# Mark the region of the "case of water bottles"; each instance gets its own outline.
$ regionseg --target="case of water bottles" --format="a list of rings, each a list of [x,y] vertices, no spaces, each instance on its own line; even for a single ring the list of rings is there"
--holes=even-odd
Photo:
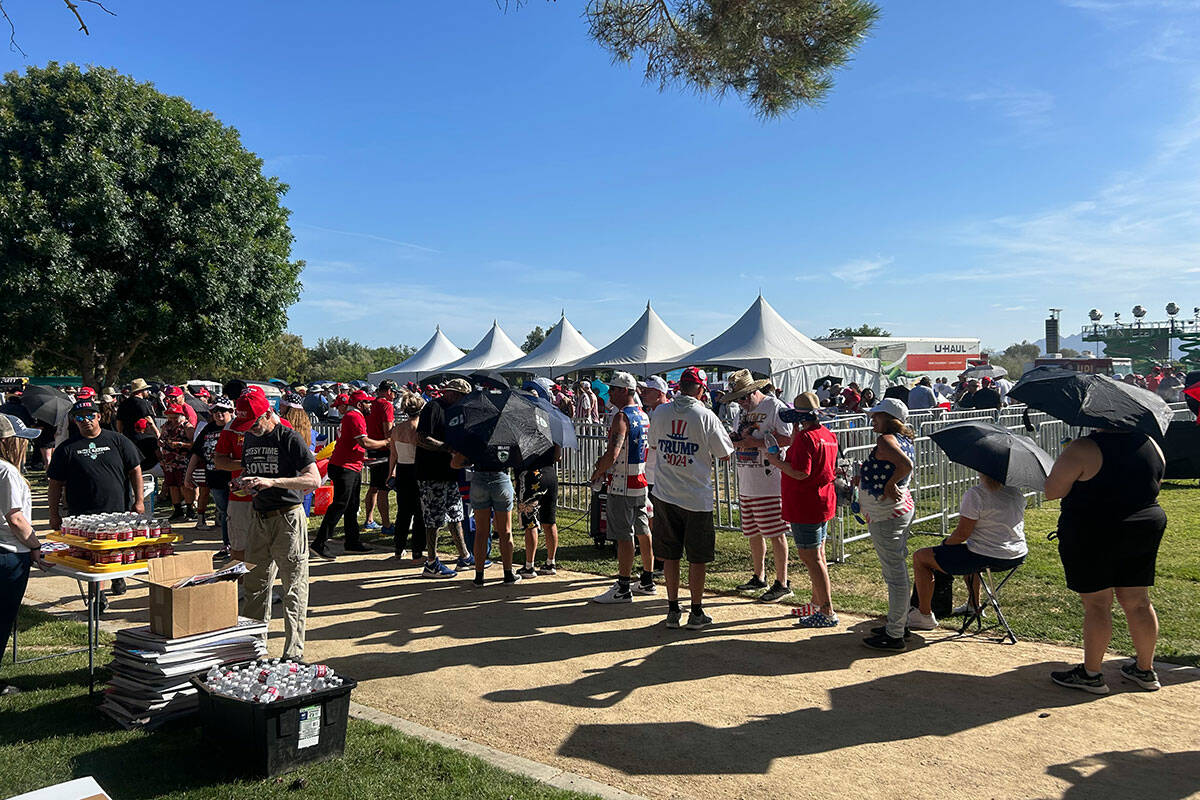
[[[270,659],[223,665],[192,679],[199,692],[199,713],[205,739],[213,746],[222,749],[232,764],[248,775],[271,777],[306,764],[341,756],[344,751],[350,696],[357,683],[324,665],[314,665],[292,660]]]
[[[157,521],[134,512],[113,512],[64,518],[61,530],[47,535],[48,539],[68,546],[65,550],[54,553],[47,557],[50,561],[91,573],[112,572],[145,567],[148,560],[174,554],[174,543],[180,539],[172,531],[169,523]]]

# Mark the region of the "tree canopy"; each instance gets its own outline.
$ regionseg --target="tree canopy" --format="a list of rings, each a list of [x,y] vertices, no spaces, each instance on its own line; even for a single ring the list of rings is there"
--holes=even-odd
[[[718,96],[731,92],[739,96],[761,117],[775,117],[805,105],[818,106],[833,85],[833,73],[847,65],[879,15],[879,7],[867,0],[588,0],[584,13],[591,37],[611,54],[615,62],[628,63],[644,57],[644,78],[663,90],[675,85]],[[85,35],[89,32],[76,2],[89,3],[111,14],[98,0],[63,0]],[[17,48],[13,24],[1,0],[0,11],[11,26],[10,46]],[[512,0],[512,6],[520,6],[529,0]],[[509,0],[497,4],[509,8]]]
[[[7,74],[0,88],[0,281],[6,289],[0,300],[0,326],[21,336],[0,337],[0,360],[32,355],[39,367],[77,370],[89,385],[112,384],[124,368],[195,370],[218,364],[234,369],[252,366],[285,325],[287,308],[299,298],[301,261],[290,261],[292,237],[281,200],[287,186],[262,174],[262,160],[242,146],[238,132],[178,97],[170,97],[113,70],[54,64]]]
[[[545,330],[540,326],[536,326],[528,333],[524,342],[521,346],[522,352],[529,353],[542,344],[550,330]]]
[[[858,336],[871,337],[889,337],[893,334],[881,327],[865,323],[855,327],[830,328],[828,338],[846,338]]]
[[[1002,367],[1006,369],[1011,379],[1015,380],[1023,374],[1025,365],[1041,355],[1041,350],[1037,344],[1026,341],[1010,345],[1001,352],[994,352],[989,354],[989,362]]]

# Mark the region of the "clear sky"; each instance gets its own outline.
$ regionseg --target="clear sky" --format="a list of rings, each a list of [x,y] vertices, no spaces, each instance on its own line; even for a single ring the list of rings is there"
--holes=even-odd
[[[438,322],[457,345],[472,347],[495,318],[519,344],[532,325],[554,323],[561,309],[599,347],[628,327],[650,299],[669,325],[699,343],[722,331],[762,292],[785,317],[811,336],[835,326],[872,322],[900,335],[979,336],[987,346],[1040,338],[1047,307],[1063,307],[1064,334],[1079,329],[1092,305],[1110,314],[1142,302],[1156,319],[1167,301],[1200,306],[1200,0],[884,1],[882,19],[821,108],[763,123],[734,96],[721,100],[645,85],[638,66],[616,65],[587,37],[580,0],[534,1],[505,15],[492,0],[309,2],[110,0],[115,18],[83,5],[92,36],[77,33],[65,7],[46,0],[5,0],[26,56],[0,51],[8,70],[58,60],[111,66],[188,100],[240,130],[245,144],[288,184],[296,257],[307,260],[303,298],[291,311],[289,328],[307,341],[338,334],[370,344],[422,344]]]

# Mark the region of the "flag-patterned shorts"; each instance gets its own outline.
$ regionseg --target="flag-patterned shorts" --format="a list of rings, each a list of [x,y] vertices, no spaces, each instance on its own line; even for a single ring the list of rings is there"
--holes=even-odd
[[[763,497],[747,497],[739,495],[739,501],[742,533],[746,537],[761,536],[765,538],[772,538],[786,534],[790,526],[782,519],[781,499],[778,495]]]

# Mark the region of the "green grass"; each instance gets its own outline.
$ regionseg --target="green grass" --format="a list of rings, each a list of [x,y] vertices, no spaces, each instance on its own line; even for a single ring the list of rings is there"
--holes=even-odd
[[[1178,663],[1200,666],[1200,490],[1191,485],[1166,484],[1159,498],[1170,520],[1158,557],[1156,585],[1150,591],[1160,619],[1159,658]],[[1017,635],[1023,639],[1081,646],[1082,609],[1077,595],[1066,588],[1056,544],[1045,536],[1056,528],[1058,503],[1028,509],[1025,528],[1031,555],[1005,588],[1002,597],[1005,614]],[[881,614],[886,612],[886,591],[871,543],[866,540],[848,544],[846,562],[830,565],[835,609],[852,613]],[[577,512],[562,511],[558,517],[562,539],[557,562],[568,569],[605,575],[617,572],[614,548],[596,549],[587,533],[587,525]],[[749,547],[738,532],[718,530],[716,561],[711,565],[707,585],[711,590],[737,595],[735,587],[749,577]],[[1133,654],[1120,605],[1114,608],[1114,637],[1111,649],[1118,653]],[[807,574],[794,557],[789,571],[796,596],[789,599],[793,604],[809,601]],[[910,539],[910,551],[939,543],[940,536],[919,533]],[[965,601],[965,587],[960,580],[955,586],[957,603]],[[768,551],[768,575],[774,573]],[[519,539],[517,559],[524,557]]]
[[[539,798],[561,800],[584,798],[499,769],[480,760],[371,723],[350,719],[345,758],[310,765],[278,779],[244,780],[231,773],[202,743],[199,729],[183,720],[151,733],[121,730],[97,710],[87,696],[86,654],[13,666],[10,653],[0,671],[0,678],[26,690],[20,694],[0,697],[0,797],[6,797],[91,774],[112,797],[130,800],[145,798],[268,800],[272,798],[343,800],[371,797],[431,800],[473,798]],[[23,609],[19,620],[21,657],[73,648],[86,643],[86,628],[83,624],[60,620],[37,610]],[[292,789],[295,780],[302,778],[306,785]],[[112,638],[104,634],[102,646]]]
[[[1158,556],[1156,585],[1150,592],[1160,619],[1159,657],[1165,661],[1200,666],[1200,488],[1190,483],[1165,483],[1159,499],[1170,521]],[[1008,620],[1019,638],[1081,647],[1082,608],[1077,595],[1066,588],[1056,543],[1045,538],[1057,526],[1058,502],[1048,502],[1037,508],[1031,499],[1026,518],[1026,533],[1031,555],[1005,588],[1001,598]],[[848,544],[846,562],[830,565],[835,609],[851,613],[876,614],[886,613],[886,592],[869,539]],[[560,544],[557,562],[567,569],[601,575],[614,575],[617,569],[614,546],[597,550],[587,533],[587,519],[579,511],[559,510]],[[738,531],[717,531],[716,561],[710,565],[707,587],[719,593],[737,594],[735,587],[749,576],[749,547]],[[1133,654],[1120,606],[1115,604],[1113,652]],[[794,556],[789,571],[796,596],[784,602],[808,602],[806,573]],[[910,551],[939,543],[940,536],[917,531],[910,540]],[[518,529],[514,559],[519,563],[524,559],[523,543]],[[921,502],[921,514],[939,512],[928,498]],[[965,601],[965,587],[960,580],[955,587],[957,604]],[[364,534],[363,539],[388,546],[378,534]],[[322,518],[313,516],[309,524],[314,533]],[[927,522],[917,528],[937,529],[937,522]],[[774,573],[769,552],[767,574]],[[444,550],[449,543],[443,531],[441,542]],[[540,542],[540,559],[544,559],[544,541]]]

